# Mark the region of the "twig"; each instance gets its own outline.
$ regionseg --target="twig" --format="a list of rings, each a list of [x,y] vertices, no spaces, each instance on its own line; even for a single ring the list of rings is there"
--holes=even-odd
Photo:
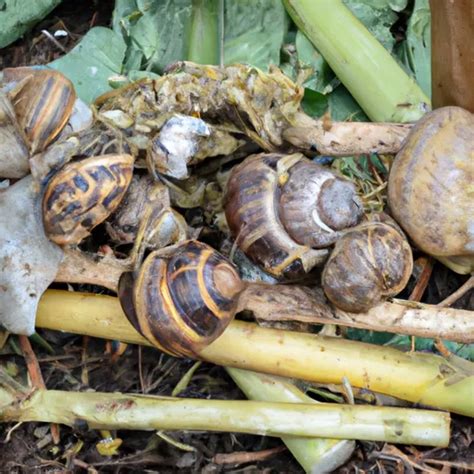
[[[21,335],[18,336],[19,340],[21,349],[26,362],[29,375],[33,386],[38,389],[46,389],[46,388],[39,364],[30,342],[27,336]],[[50,428],[52,437],[55,444],[59,444],[60,440],[59,430],[59,426],[53,423]]]
[[[214,464],[220,465],[229,464],[233,464],[238,465],[253,462],[258,462],[266,460],[282,452],[286,451],[286,446],[279,446],[277,447],[255,452],[243,452],[223,453],[219,453],[214,456],[211,460]]]
[[[474,288],[474,276],[471,276],[464,284],[449,296],[436,305],[442,307],[448,307],[454,303],[458,300],[465,294],[469,291]]]

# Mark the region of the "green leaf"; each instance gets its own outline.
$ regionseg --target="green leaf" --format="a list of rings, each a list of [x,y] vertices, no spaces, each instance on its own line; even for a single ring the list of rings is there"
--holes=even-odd
[[[329,96],[329,108],[332,120],[337,121],[343,121],[347,120],[354,121],[369,121],[367,116],[360,107],[345,87],[341,83]]]
[[[91,29],[69,53],[48,65],[61,72],[72,81],[79,97],[86,102],[91,103],[97,96],[111,89],[108,82],[109,77],[121,73],[122,65],[124,59],[126,46],[122,38],[110,29],[102,27],[96,27]]]
[[[431,16],[429,4],[429,0],[415,0],[415,4],[414,9],[408,23],[406,34],[406,38],[396,49],[396,53],[404,66],[414,75],[417,82],[426,94],[431,98]]]
[[[285,10],[280,0],[227,0],[225,4],[225,11],[224,28],[225,32],[224,55],[225,64],[244,63],[264,69],[271,64],[280,65],[280,51],[287,29],[288,23]]]
[[[37,0],[26,2],[23,0],[2,0],[0,3],[0,49],[12,43],[42,19],[48,15],[62,0]]]
[[[325,113],[328,108],[328,98],[324,95],[311,89],[305,88],[304,96],[303,98],[302,105],[304,112],[312,117],[321,117]]]
[[[402,11],[406,6],[409,0],[343,0],[343,2],[352,12],[367,28],[379,41],[385,48],[391,52],[395,44],[395,40],[390,29],[397,20],[398,16],[395,12]]]
[[[340,82],[337,78],[327,62],[312,44],[308,38],[299,30],[296,35],[295,45],[298,56],[299,64],[299,68],[311,68],[312,73],[308,79],[304,84],[306,88],[325,94],[330,93]]]
[[[122,35],[127,44],[127,58],[126,65],[132,69],[145,69],[161,74],[166,66],[176,61],[186,59],[187,52],[189,47],[188,40],[191,22],[192,0],[117,0],[113,15],[113,25],[114,31]],[[140,63],[140,67],[136,64]]]

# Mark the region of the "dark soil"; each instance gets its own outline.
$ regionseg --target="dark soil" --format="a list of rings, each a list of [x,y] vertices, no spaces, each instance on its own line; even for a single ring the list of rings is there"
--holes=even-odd
[[[53,444],[50,427],[46,424],[25,423],[20,425],[6,424],[0,426],[0,473],[78,472],[161,472],[267,472],[295,473],[303,472],[286,449],[272,450],[265,461],[252,461],[252,455],[244,463],[218,464],[214,458],[216,454],[244,452],[255,453],[283,446],[280,440],[276,438],[225,433],[189,432],[166,433],[172,438],[191,447],[190,451],[181,450],[151,432],[137,431],[121,431],[110,435],[123,441],[115,456],[101,456],[95,446],[103,437],[100,432],[89,430],[79,426],[74,429],[60,426],[60,444]],[[40,335],[50,344],[54,352],[50,353],[39,344],[32,345],[38,358],[47,388],[75,391],[94,390],[108,392],[114,391],[169,395],[194,362],[171,358],[153,349],[128,346],[121,356],[112,355],[114,347],[105,341],[41,330]],[[109,24],[114,2],[110,0],[102,1],[65,1],[43,21],[22,39],[0,52],[0,68],[36,64],[44,64],[64,54],[93,26]],[[427,449],[360,442],[350,462],[336,472],[342,473],[429,472],[417,467],[427,459],[433,460],[430,473],[466,472],[474,469],[473,429],[469,420],[454,415],[450,447],[446,449]],[[198,369],[187,388],[178,395],[183,397],[225,399],[244,399],[243,395],[222,368],[204,363]],[[465,278],[457,276],[440,265],[436,265],[424,298],[431,303],[439,302],[462,284]],[[0,352],[0,362],[25,377],[26,369],[16,338],[12,336]],[[70,33],[67,37],[57,39],[62,48],[40,31],[45,30],[53,32],[57,29],[64,29]],[[458,302],[457,307],[474,307],[474,296],[472,292]]]

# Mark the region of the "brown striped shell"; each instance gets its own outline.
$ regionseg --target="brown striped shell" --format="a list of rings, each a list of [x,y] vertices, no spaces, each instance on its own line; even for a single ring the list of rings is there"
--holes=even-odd
[[[13,88],[10,93],[12,102],[19,123],[29,141],[31,154],[43,151],[50,142],[56,138],[66,124],[72,112],[76,98],[76,94],[73,85],[65,76],[55,70],[35,69],[28,67],[3,69],[3,80]]]
[[[322,286],[327,297],[336,307],[351,312],[361,312],[366,311],[384,300],[397,294],[404,289],[412,272],[413,260],[410,245],[398,226],[387,223],[374,221],[376,222],[367,222],[347,231],[343,237],[337,241],[335,247],[324,268],[322,276]]]
[[[290,277],[299,276],[309,271],[315,266],[324,262],[328,254],[327,249],[315,250],[332,245],[341,235],[340,230],[357,224],[362,216],[362,205],[358,198],[353,184],[309,160],[300,154],[287,155],[275,154],[260,154],[249,157],[233,169],[228,182],[224,204],[227,222],[239,248],[269,273],[277,277]]]
[[[83,239],[88,236],[91,230],[106,219],[119,205],[132,179],[134,161],[132,155],[104,155],[68,163],[54,175],[46,185],[43,196],[42,207],[45,232],[52,241],[60,245],[77,244]]]
[[[234,316],[238,301],[237,295],[243,290],[244,285],[232,264],[224,257],[211,247],[198,241],[190,240],[168,248],[150,253],[143,263],[136,278],[131,272],[123,274],[119,283],[119,297],[122,307],[130,322],[144,337],[161,350],[175,356],[196,357],[201,350],[221,335]]]

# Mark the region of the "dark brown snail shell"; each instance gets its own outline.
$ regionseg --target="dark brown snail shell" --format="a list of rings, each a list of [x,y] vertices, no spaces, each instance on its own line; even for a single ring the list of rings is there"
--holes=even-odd
[[[60,245],[77,244],[84,238],[88,236],[91,230],[106,219],[117,207],[121,201],[132,179],[134,158],[130,155],[104,155],[68,163],[54,175],[46,185],[43,196],[42,207],[45,232],[52,241]]]
[[[131,273],[122,274],[119,284],[119,297],[123,310],[134,327],[149,341],[161,350],[171,355],[196,358],[201,350],[221,335],[235,315],[239,293],[243,290],[244,285],[233,265],[223,256],[211,247],[201,242],[190,240],[166,249],[156,251],[149,254],[143,263],[136,277]]]
[[[357,224],[361,220],[363,209],[352,183],[299,154],[288,155],[276,154],[261,154],[251,156],[233,169],[228,181],[224,203],[226,218],[231,232],[239,248],[269,273],[277,277],[289,277],[300,276],[325,261],[329,251],[323,248],[332,245],[341,235],[340,230]]]
[[[73,85],[67,78],[57,71],[42,69],[35,69],[28,67],[3,69],[3,82],[14,84],[15,88],[11,92],[13,106],[19,123],[30,143],[30,151],[32,155],[45,149],[48,144],[56,138],[66,124],[72,113],[76,96]]]
[[[364,312],[388,298],[396,295],[405,287],[412,272],[413,264],[412,251],[406,238],[397,227],[383,222],[366,222],[352,229],[348,230],[342,238],[337,241],[334,249],[325,265],[322,276],[322,286],[327,297],[338,308],[351,312]]]

